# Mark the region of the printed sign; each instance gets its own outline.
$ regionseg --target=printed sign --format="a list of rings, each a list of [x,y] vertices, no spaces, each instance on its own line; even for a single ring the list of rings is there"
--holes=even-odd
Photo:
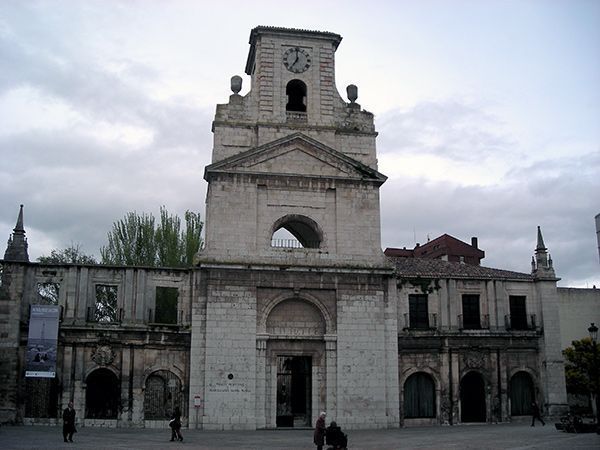
[[[56,374],[57,344],[58,336],[58,328],[60,313],[60,306],[54,305],[31,305],[30,314],[28,339],[26,359],[26,377],[54,378]]]

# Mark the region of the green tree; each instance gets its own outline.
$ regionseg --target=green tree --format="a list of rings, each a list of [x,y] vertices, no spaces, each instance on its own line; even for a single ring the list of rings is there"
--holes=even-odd
[[[63,250],[53,249],[48,257],[43,255],[37,258],[38,262],[46,264],[97,264],[95,257],[91,255],[86,255],[79,244],[72,244]]]
[[[596,343],[596,352],[594,352],[594,345],[591,338],[584,338],[580,340],[572,341],[572,346],[562,351],[565,358],[565,367],[566,385],[568,393],[589,395],[592,404],[595,404],[595,395],[598,391],[598,363],[597,359],[600,358],[600,344]]]
[[[565,369],[567,388],[568,392],[585,394],[596,391],[598,380],[594,380],[595,363],[595,359],[593,343],[590,338],[584,338],[572,342],[572,346],[562,351],[565,358]],[[600,359],[600,344],[596,344],[596,354]]]
[[[192,265],[194,256],[202,244],[200,236],[203,224],[198,213],[186,211],[185,216],[185,227],[183,231],[180,217],[168,213],[167,209],[163,205],[160,209],[160,216],[158,222],[152,214],[131,212],[127,213],[124,218],[114,223],[112,229],[108,234],[107,245],[100,249],[103,264],[130,265],[161,267],[184,267]]]

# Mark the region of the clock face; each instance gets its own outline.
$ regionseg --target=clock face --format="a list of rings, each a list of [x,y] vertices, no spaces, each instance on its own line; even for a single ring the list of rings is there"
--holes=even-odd
[[[284,66],[290,71],[296,73],[301,73],[305,71],[310,67],[311,61],[311,57],[305,50],[298,47],[288,48],[284,54],[283,59]]]

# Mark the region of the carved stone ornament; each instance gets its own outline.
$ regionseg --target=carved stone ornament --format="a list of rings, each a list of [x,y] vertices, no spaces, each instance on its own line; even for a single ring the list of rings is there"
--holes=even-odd
[[[98,345],[95,350],[91,358],[97,364],[103,366],[108,365],[112,363],[115,357],[115,353],[109,345]]]
[[[472,351],[464,354],[464,363],[467,368],[481,368],[485,367],[486,357],[485,353]]]

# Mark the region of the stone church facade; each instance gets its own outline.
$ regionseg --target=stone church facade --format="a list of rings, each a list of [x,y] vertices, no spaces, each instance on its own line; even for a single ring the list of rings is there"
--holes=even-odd
[[[180,406],[190,429],[254,429],[284,427],[311,427],[322,409],[345,428],[388,428],[418,424],[456,424],[470,422],[504,422],[529,413],[529,404],[535,397],[551,415],[564,411],[566,397],[558,315],[557,279],[540,232],[530,275],[428,258],[386,258],[381,250],[379,191],[387,177],[377,171],[376,138],[373,116],[357,103],[357,87],[347,86],[348,102],[341,98],[335,85],[335,53],[342,37],[333,33],[257,26],[251,33],[246,72],[251,78],[251,91],[241,97],[241,77],[232,77],[230,102],[218,106],[213,124],[214,142],[211,162],[203,174],[207,183],[205,243],[193,268],[182,269],[29,263],[22,208],[2,263],[2,285],[0,289],[0,421],[55,422],[58,413],[72,398],[84,425],[163,427],[172,409]],[[24,378],[30,304],[49,303],[61,305],[56,379]],[[282,229],[294,238],[280,238]]]

